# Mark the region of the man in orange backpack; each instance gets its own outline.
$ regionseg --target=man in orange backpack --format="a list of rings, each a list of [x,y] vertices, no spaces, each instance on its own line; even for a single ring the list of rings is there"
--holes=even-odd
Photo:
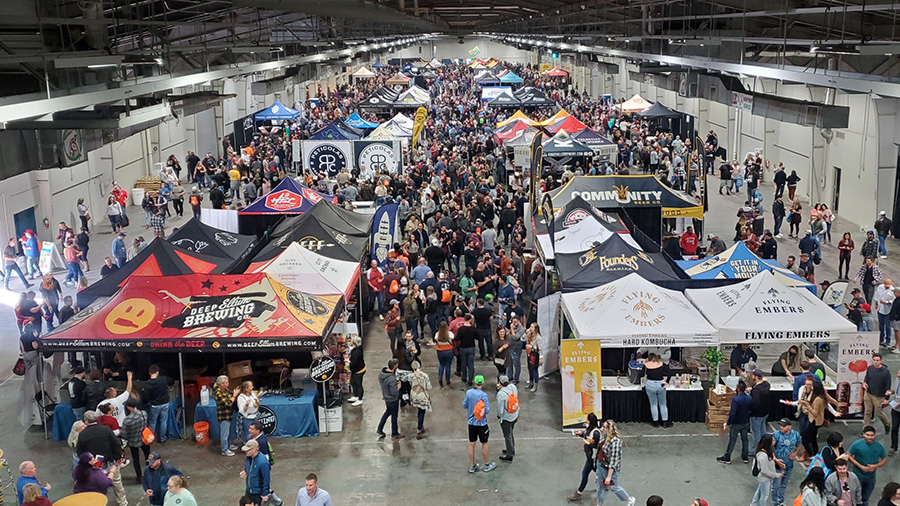
[[[498,416],[505,443],[505,448],[498,459],[512,463],[515,453],[514,429],[519,412],[519,403],[517,395],[517,389],[515,385],[511,383],[507,375],[503,374],[499,378],[500,385],[497,395]]]
[[[483,390],[484,379],[483,375],[476,375],[473,380],[474,386],[466,391],[463,406],[468,412],[468,453],[470,466],[469,473],[474,473],[478,470],[478,466],[475,462],[475,445],[477,441],[481,442],[484,465],[484,472],[489,472],[496,468],[496,462],[489,462],[490,456],[488,440],[489,436],[489,428],[487,424],[487,416],[490,410],[488,396]]]

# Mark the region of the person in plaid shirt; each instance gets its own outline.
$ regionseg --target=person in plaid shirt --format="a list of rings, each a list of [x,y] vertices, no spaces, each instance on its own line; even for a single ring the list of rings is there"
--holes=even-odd
[[[222,375],[216,379],[214,391],[214,395],[217,406],[217,418],[220,428],[220,433],[221,453],[225,456],[235,456],[234,450],[238,447],[230,444],[233,415],[232,407],[235,399],[239,392],[239,388],[236,388],[233,392],[229,392],[228,388],[229,380],[228,376]]]
[[[142,449],[145,461],[149,457],[150,451],[149,445],[144,444],[142,438],[143,429],[147,426],[147,417],[146,413],[138,409],[138,403],[135,399],[131,398],[125,402],[125,408],[128,413],[122,425],[120,435],[126,442],[131,454],[132,461],[138,480],[142,479],[140,452]]]
[[[161,238],[165,238],[165,219],[164,210],[160,208],[156,208],[156,209],[152,211],[154,213],[149,217],[150,225],[153,229],[155,237]]]
[[[606,420],[601,428],[604,439],[599,446],[597,456],[598,460],[597,477],[597,490],[598,506],[603,505],[607,491],[611,491],[624,503],[628,506],[634,506],[635,498],[629,495],[618,483],[618,475],[621,469],[622,455],[622,442],[619,436],[616,424],[610,420]]]

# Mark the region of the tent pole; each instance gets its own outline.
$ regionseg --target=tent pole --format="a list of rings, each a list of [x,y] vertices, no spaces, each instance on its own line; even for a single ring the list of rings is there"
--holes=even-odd
[[[186,438],[185,437],[186,427],[186,404],[185,393],[184,376],[183,355],[180,351],[178,355],[179,359],[180,385],[181,392],[182,406],[182,439]]]
[[[41,401],[39,409],[40,409],[41,418],[44,431],[45,439],[49,439],[46,416],[46,411],[45,407],[47,402],[47,395],[45,391],[43,368],[44,360],[42,353],[38,352],[37,361],[37,368],[36,372],[39,381]]]
[[[361,339],[364,337],[363,330],[363,326],[362,303],[363,293],[362,276],[360,276],[359,281],[357,301],[357,312],[356,317],[359,335]]]

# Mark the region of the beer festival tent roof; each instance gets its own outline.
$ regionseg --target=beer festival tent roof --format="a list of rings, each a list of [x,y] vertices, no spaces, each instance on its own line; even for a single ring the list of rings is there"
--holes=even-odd
[[[269,262],[255,264],[248,273],[264,272],[280,282],[302,288],[304,292],[315,294],[343,294],[347,301],[355,290],[360,274],[360,263],[329,258],[314,252],[302,246],[296,242],[291,242],[283,252]]]
[[[648,118],[680,117],[681,114],[663,105],[659,102],[656,102],[649,108],[641,112],[637,112],[636,115],[641,117]]]
[[[435,58],[434,58],[428,63],[428,67],[433,68],[439,68],[445,66],[440,61]]]
[[[166,242],[190,251],[220,258],[238,259],[249,250],[256,240],[255,236],[237,234],[218,229],[205,224],[198,220],[188,220],[185,224],[178,228],[166,238]]]
[[[601,340],[601,348],[616,348],[654,346],[715,346],[717,331],[687,299],[681,292],[661,287],[633,273],[603,285],[577,292],[562,294],[561,305],[577,339]]]
[[[399,73],[384,82],[387,85],[399,85],[403,86],[408,85],[411,79],[408,77],[400,73]]]
[[[570,115],[565,109],[561,109],[554,114],[554,115],[547,119],[538,123],[538,125],[543,126],[547,126],[555,124],[562,121]]]
[[[724,343],[745,343],[783,341],[836,341],[840,332],[855,332],[855,326],[807,290],[787,287],[778,281],[771,272],[761,272],[752,278],[740,283],[718,288],[686,289],[684,294],[706,317],[719,332],[719,342]]]
[[[749,279],[761,272],[767,271],[772,272],[776,279],[786,286],[805,288],[815,295],[816,286],[793,273],[789,270],[779,265],[774,265],[761,259],[748,248],[742,241],[738,241],[731,247],[719,254],[705,259],[676,261],[692,279]]]
[[[556,158],[582,156],[593,156],[593,151],[589,147],[573,139],[568,133],[561,131],[543,143],[543,151],[544,157]]]
[[[690,278],[669,257],[662,253],[648,253],[634,247],[618,234],[612,234],[605,241],[590,248],[583,252],[569,253],[555,253],[555,267],[564,292],[582,290],[607,283],[633,272],[651,281],[659,283],[669,281],[683,280]]]
[[[284,214],[298,214],[307,212],[317,203],[322,200],[327,200],[333,203],[337,201],[335,196],[317,192],[298,183],[293,178],[285,178],[267,194],[260,197],[244,209],[238,212],[239,215]]]
[[[84,308],[99,298],[112,296],[132,277],[148,276],[153,277],[170,277],[192,273],[217,274],[225,272],[233,263],[232,259],[212,256],[187,250],[160,239],[153,239],[142,251],[116,271],[97,281],[77,293],[78,306]]]
[[[566,184],[550,192],[555,206],[563,205],[577,195],[582,197],[595,207],[603,209],[613,207],[632,208],[630,207],[662,206],[663,217],[689,217],[703,219],[703,205],[692,197],[663,185],[655,176],[647,175],[613,176],[575,176]]]
[[[360,108],[388,108],[392,106],[393,102],[398,96],[399,92],[387,87],[381,87],[375,91],[360,103]]]
[[[510,90],[506,90],[485,103],[489,106],[504,108],[510,108],[519,107],[521,103]]]
[[[348,128],[339,120],[334,120],[334,121],[315,132],[310,136],[309,140],[356,140],[362,136]]]
[[[568,72],[562,70],[555,66],[553,68],[546,72],[546,76],[547,75],[551,77],[568,77]]]
[[[344,120],[345,125],[357,129],[365,130],[370,129],[374,129],[378,127],[379,123],[370,122],[364,119],[356,112],[355,112],[348,117],[348,118]]]
[[[413,85],[408,89],[401,93],[394,101],[394,107],[417,107],[426,105],[430,102],[431,98],[427,91],[417,86]]]
[[[368,140],[397,140],[401,138],[401,136],[399,136],[387,127],[383,123],[369,134],[366,138]]]
[[[255,114],[254,117],[255,121],[278,120],[294,120],[299,116],[300,112],[284,105],[277,99],[271,106]]]
[[[534,87],[524,87],[515,91],[514,94],[521,100],[523,107],[531,107],[552,106],[557,104],[540,90]]]
[[[502,142],[508,139],[515,137],[518,133],[528,129],[536,130],[535,128],[528,125],[523,121],[518,121],[497,129],[493,131],[494,136]]]
[[[507,147],[518,146],[529,146],[539,130],[534,127],[526,127],[528,128],[516,132],[515,136],[503,141],[503,146]]]
[[[590,128],[586,128],[572,135],[575,140],[584,144],[593,149],[596,149],[608,146],[613,146],[616,144],[605,137],[604,137],[594,130]]]
[[[322,336],[329,334],[343,305],[341,294],[315,295],[305,293],[296,287],[283,284],[263,273],[251,274],[227,275],[192,274],[174,277],[132,277],[118,293],[81,311],[57,329],[39,339],[39,346],[44,350],[59,349],[138,351],[246,351],[262,349],[306,351],[321,350]]]
[[[517,110],[514,114],[505,120],[496,123],[496,127],[501,128],[509,124],[514,122],[523,121],[527,123],[528,125],[533,126],[539,123],[530,118],[520,110]]]
[[[640,112],[649,109],[653,104],[644,99],[637,94],[635,94],[632,98],[616,106],[620,111],[628,113],[631,112]]]
[[[501,75],[499,79],[501,83],[506,84],[520,84],[524,82],[524,79],[519,76],[512,71],[508,71]]]
[[[379,61],[377,61],[371,66],[374,68],[381,68],[385,67],[385,65]]]
[[[358,70],[351,75],[356,78],[372,78],[376,76],[375,72],[372,71],[363,66]]]
[[[483,86],[486,85],[500,85],[500,80],[489,70],[485,69],[478,73],[474,78],[475,83]]]
[[[562,131],[572,134],[583,131],[588,128],[587,125],[571,115],[561,122],[547,126],[545,129],[550,133],[555,134]]]

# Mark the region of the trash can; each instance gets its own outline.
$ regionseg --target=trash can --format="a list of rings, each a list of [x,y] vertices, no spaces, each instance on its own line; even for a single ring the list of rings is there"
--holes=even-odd
[[[195,437],[196,442],[201,445],[206,445],[209,441],[209,422],[196,422],[193,426]]]
[[[145,195],[145,188],[133,188],[131,191],[132,204],[136,206],[141,206],[143,199]]]

